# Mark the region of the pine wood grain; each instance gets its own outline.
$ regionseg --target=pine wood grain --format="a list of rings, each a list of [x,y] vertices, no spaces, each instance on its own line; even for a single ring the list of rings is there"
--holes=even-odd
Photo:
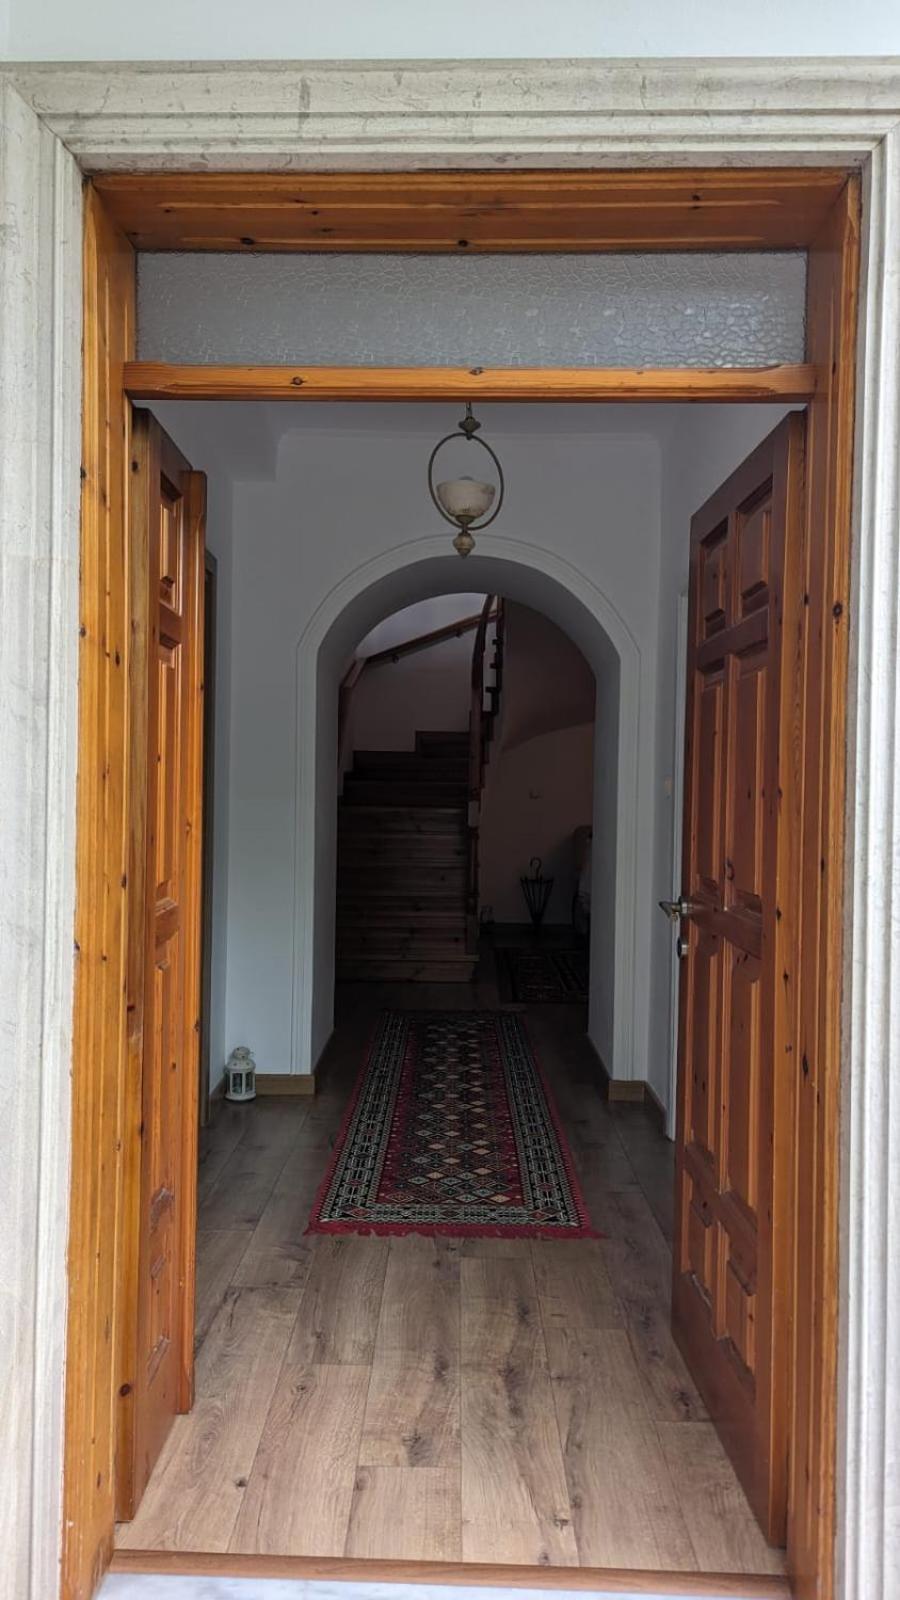
[[[126,1130],[122,1145],[126,1251],[119,1266],[121,1302],[116,1460],[117,1515],[129,1516],[139,1500],[175,1415],[192,1405],[193,1379],[199,1048],[202,820],[205,483],[148,411],[132,411],[128,531],[132,622],[129,658],[129,771],[130,821],[127,1003],[129,1048]]]
[[[447,400],[676,402],[685,401],[795,402],[808,400],[816,391],[817,369],[805,364],[775,365],[759,368],[673,368],[669,369],[420,367],[408,368],[353,367],[184,365],[134,360],[125,367],[125,386],[132,399],[276,400],[439,401]]]
[[[197,1364],[197,1398],[192,1412],[177,1419],[135,1518],[121,1530],[120,1541],[123,1546],[204,1550],[227,1550],[257,1452],[299,1304],[299,1293],[289,1290],[246,1289],[229,1291],[200,1351]]]
[[[97,175],[92,183],[135,247],[147,250],[430,252],[465,254],[481,252],[800,248],[812,239],[840,192],[845,175],[833,169],[698,169],[638,171],[536,171],[365,173],[146,173]]]
[[[801,1600],[820,1600],[834,1591],[836,1500],[839,1199],[846,748],[853,486],[853,444],[860,272],[861,185],[854,175],[811,243],[807,289],[808,348],[824,366],[825,384],[809,411],[807,512],[808,530],[805,702],[794,736],[802,735],[802,897],[791,960],[799,982],[793,1062],[797,1104],[796,1202],[798,1222],[793,1264],[794,1371],[789,1499],[789,1570]]]
[[[133,1146],[138,1121],[127,1068],[135,1049],[129,1048],[126,1003],[130,858],[128,682],[131,596],[128,580],[127,482],[129,473],[130,411],[123,390],[123,365],[135,352],[135,258],[132,248],[94,193],[87,194],[84,221],[84,357],[81,532],[79,584],[77,822],[75,876],[75,967],[72,1049],[71,1168],[68,1251],[62,1585],[66,1600],[88,1600],[110,1556],[113,1538],[117,1401],[125,1329],[120,1284],[128,1280],[136,1239],[136,1202],[126,1194],[123,1139]]]
[[[810,598],[804,568],[805,415],[793,411],[723,482],[691,519],[682,877],[683,892],[694,905],[681,974],[672,1321],[675,1334],[762,1526],[777,1544],[787,1539],[792,1349],[790,1298],[795,1271],[794,1163],[797,1129],[794,1084],[799,822],[804,784],[797,765],[796,713]]]
[[[73,1173],[70,1244],[63,1590],[67,1600],[87,1597],[109,1553],[112,1519],[112,1393],[117,1379],[111,1355],[121,1248],[127,1248],[118,1171],[126,1001],[121,958],[127,829],[131,825],[124,793],[126,714],[121,684],[128,630],[123,533],[123,387],[121,334],[130,341],[127,313],[133,286],[133,257],[120,233],[96,225],[102,212],[96,191],[89,195],[85,322],[85,508],[82,533],[82,628],[79,705],[78,961],[73,1060]],[[805,848],[814,864],[804,908],[804,963],[798,1048],[793,1059],[805,1065],[798,1187],[809,1218],[811,1245],[797,1256],[798,1349],[807,1356],[795,1389],[793,1567],[800,1594],[814,1596],[832,1585],[835,1408],[833,1315],[837,1241],[837,1123],[841,946],[840,915],[852,428],[858,262],[859,191],[857,181],[832,172],[827,180],[845,189],[837,207],[825,184],[818,184],[819,201],[791,228],[813,242],[809,291],[810,348],[818,383],[812,429],[810,526],[823,533],[811,573],[808,678],[811,689],[803,726]],[[676,235],[655,223],[644,248],[669,247]],[[785,216],[799,217],[796,192],[783,206]],[[181,248],[186,237],[179,220],[169,243]],[[817,189],[816,175],[794,173],[795,181]],[[708,215],[693,238],[710,240]],[[738,189],[753,177],[730,174]],[[646,188],[637,208],[648,219]],[[605,183],[616,175],[591,175]],[[771,193],[761,203],[771,212]]]
[[[338,1555],[344,1551],[356,1475],[359,1441],[369,1379],[368,1365],[297,1365],[289,1359],[281,1372],[232,1537],[232,1546],[242,1551],[291,1554]]]

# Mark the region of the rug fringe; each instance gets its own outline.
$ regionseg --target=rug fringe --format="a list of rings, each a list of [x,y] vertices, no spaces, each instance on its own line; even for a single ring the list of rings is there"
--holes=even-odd
[[[364,1060],[314,1203],[306,1234],[365,1235],[400,1237],[409,1234],[465,1238],[586,1239],[606,1237],[592,1227],[570,1147],[559,1117],[558,1111],[525,1017],[511,1016],[508,1011],[487,1010],[468,1012],[419,1011],[409,1012],[384,1010],[374,1026]],[[526,1057],[534,1075],[568,1188],[578,1225],[487,1223],[415,1223],[407,1221],[380,1222],[344,1217],[333,1222],[320,1218],[340,1164],[345,1155],[363,1089],[384,1029],[393,1018],[408,1022],[413,1033],[412,1019],[421,1026],[432,1020],[456,1023],[474,1018],[484,1023],[499,1021],[520,1028]],[[400,1095],[410,1042],[406,1040],[398,1072],[398,1084],[388,1126],[388,1155],[398,1107],[407,1108]],[[505,1045],[498,1031],[495,1041],[500,1078],[506,1084]],[[407,1084],[406,1099],[412,1098]]]
[[[502,1226],[488,1227],[477,1224],[459,1224],[355,1223],[343,1222],[310,1222],[304,1230],[304,1236],[316,1234],[397,1237],[415,1235],[424,1237],[558,1240],[563,1239],[605,1239],[609,1235],[590,1226],[575,1228],[524,1226]]]

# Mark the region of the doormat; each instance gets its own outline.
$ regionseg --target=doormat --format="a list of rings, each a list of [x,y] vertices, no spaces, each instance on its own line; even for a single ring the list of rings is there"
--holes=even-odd
[[[381,1016],[326,1178],[316,1200],[307,1232],[397,1235],[420,1233],[466,1237],[595,1238],[551,1096],[520,1018],[511,1012],[390,1011]]]
[[[587,948],[563,950],[550,948],[500,947],[496,951],[501,998],[524,1003],[586,1003],[588,999],[589,965]]]

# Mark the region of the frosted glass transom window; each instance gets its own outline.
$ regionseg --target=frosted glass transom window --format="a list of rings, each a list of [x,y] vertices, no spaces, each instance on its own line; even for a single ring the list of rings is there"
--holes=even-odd
[[[804,253],[547,255],[453,257],[397,255],[262,255],[150,253],[138,256],[138,342],[140,359],[199,364],[578,366],[756,366],[804,360],[806,259]]]

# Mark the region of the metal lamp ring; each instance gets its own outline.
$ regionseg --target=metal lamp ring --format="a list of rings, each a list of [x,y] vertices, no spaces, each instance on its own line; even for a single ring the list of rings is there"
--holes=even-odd
[[[468,442],[475,442],[483,448],[491,459],[496,469],[498,480],[498,489],[495,501],[489,513],[480,521],[467,524],[469,530],[473,532],[482,530],[490,525],[499,514],[503,501],[505,490],[504,476],[498,456],[486,441],[477,437],[474,432],[466,432],[461,427],[458,431],[450,433],[439,440],[432,451],[428,465],[428,485],[431,499],[445,521],[459,529],[459,520],[448,513],[441,504],[435,491],[433,476],[434,463],[441,449],[448,443],[461,437]]]

